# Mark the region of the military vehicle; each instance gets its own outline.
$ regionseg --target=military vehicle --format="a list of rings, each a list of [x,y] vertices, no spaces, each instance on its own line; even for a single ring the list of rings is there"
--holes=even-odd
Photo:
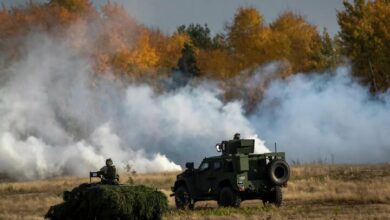
[[[223,141],[215,147],[223,155],[205,158],[200,164],[198,169],[194,169],[194,162],[186,163],[186,170],[182,173],[178,175],[173,187],[171,196],[175,196],[176,207],[180,209],[188,208],[192,209],[196,201],[216,200],[220,206],[239,207],[242,200],[260,199],[265,203],[272,203],[279,207],[282,203],[282,192],[281,187],[286,187],[290,176],[290,169],[288,164],[285,160],[285,153],[276,151],[272,153],[254,154],[255,139],[236,139],[235,140]]]
[[[167,197],[163,193],[152,188],[140,185],[110,184],[105,184],[98,182],[92,183],[90,180],[90,183],[84,183],[70,191],[64,191],[63,196],[64,202],[51,207],[45,216],[46,219],[57,220],[111,220],[109,219],[122,220],[149,219],[161,219],[163,214],[168,208]],[[99,172],[91,172],[89,177],[100,177]]]

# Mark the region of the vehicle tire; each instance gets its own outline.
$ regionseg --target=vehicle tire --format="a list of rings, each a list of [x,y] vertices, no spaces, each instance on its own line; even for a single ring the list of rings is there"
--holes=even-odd
[[[236,208],[240,207],[241,199],[237,192],[233,191],[233,189],[232,188],[227,186],[228,187],[223,187],[219,195],[218,205],[222,207],[236,207]]]
[[[282,205],[282,201],[283,197],[282,194],[282,190],[280,186],[274,186],[276,187],[272,188],[268,197],[269,202],[275,204],[275,206],[280,207]]]
[[[289,166],[287,162],[283,160],[273,160],[268,166],[268,176],[271,183],[277,185],[281,185],[286,184],[290,177],[290,170]]]
[[[189,207],[190,203],[190,196],[188,191],[186,187],[184,186],[180,186],[176,189],[175,194],[175,200],[176,208],[179,209],[185,209]]]

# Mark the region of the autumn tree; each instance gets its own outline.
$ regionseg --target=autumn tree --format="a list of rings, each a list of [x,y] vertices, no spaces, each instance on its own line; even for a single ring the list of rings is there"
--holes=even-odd
[[[292,66],[292,72],[309,72],[317,69],[321,67],[321,38],[314,25],[309,23],[301,16],[292,12],[288,11],[281,15],[273,22],[270,25],[272,32],[272,47],[269,48],[269,57],[276,59],[287,59]]]
[[[145,30],[138,38],[136,44],[136,46],[131,50],[130,61],[129,63],[132,69],[141,72],[150,72],[154,70],[157,66],[159,59],[159,57],[156,50],[152,45],[150,38],[150,34],[152,34],[147,30]]]
[[[373,92],[386,91],[390,86],[390,75],[389,71],[390,67],[390,1],[382,0],[371,1],[361,0],[356,0],[352,3],[345,1],[343,2],[345,10],[338,12],[338,22],[341,29],[339,34],[341,41],[343,53],[351,60],[353,67],[353,75],[369,86]]]
[[[268,59],[263,55],[265,54],[267,39],[269,36],[269,32],[265,26],[264,22],[263,17],[255,8],[249,7],[251,8],[239,8],[235,16],[232,24],[227,27],[227,33],[229,45],[233,51],[235,55],[239,68],[243,70],[263,63]]]
[[[179,63],[181,67],[178,69],[187,69],[182,65],[188,62],[182,62],[185,60],[184,57],[191,57],[190,61],[191,60],[196,60],[196,68],[197,76],[201,72],[203,76],[214,79],[226,79],[230,77],[232,70],[233,65],[232,64],[233,60],[230,53],[228,51],[226,40],[224,34],[220,33],[212,37],[209,28],[206,23],[204,26],[198,24],[191,24],[188,26],[183,25],[178,27],[176,34],[184,35],[189,37],[190,42],[186,42],[187,44],[183,51],[183,54],[188,54],[181,57],[181,59]]]
[[[214,37],[211,36],[209,27],[206,24],[203,26],[199,24],[191,24],[188,26],[183,25],[178,27],[177,32],[181,34],[185,34],[189,37],[194,48],[194,50],[196,49],[197,53],[194,53],[192,49],[189,49],[188,44],[186,49],[184,48],[186,54],[191,55],[188,57],[193,57],[194,61],[196,59],[196,72],[202,72],[202,75],[210,78],[217,79],[225,79],[229,76],[231,71],[230,64],[232,60],[230,60],[229,55],[226,49],[226,42],[225,38],[223,34],[218,34]],[[183,63],[183,57],[179,63]]]
[[[191,42],[191,41],[188,35],[184,33],[180,33],[176,32],[169,36],[164,35],[160,31],[156,30],[151,32],[150,38],[152,46],[155,48],[158,55],[160,57],[157,66],[160,71],[165,72],[169,72],[177,66],[177,63],[180,58],[182,54],[182,50],[185,44]]]
[[[99,19],[95,19],[95,24],[99,25],[99,31],[91,38],[95,42],[91,42],[92,46],[92,55],[95,59],[95,69],[98,73],[102,73],[112,71],[116,74],[128,74],[130,70],[130,60],[132,46],[137,39],[133,33],[138,33],[140,28],[135,21],[131,18],[123,7],[115,3],[109,1],[101,7],[101,13]]]
[[[92,2],[91,4],[90,0],[50,0],[49,3],[50,5],[54,6],[58,6],[62,7],[70,12],[77,13],[88,13],[91,11],[93,11]]]
[[[227,48],[213,48],[215,49],[203,50],[199,50],[197,56],[197,65],[202,72],[202,76],[215,80],[228,80],[235,76],[241,70],[236,64],[236,60],[234,56],[231,51]]]

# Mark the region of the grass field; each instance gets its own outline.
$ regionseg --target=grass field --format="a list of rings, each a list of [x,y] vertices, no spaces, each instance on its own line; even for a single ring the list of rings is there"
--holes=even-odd
[[[311,165],[292,166],[292,175],[287,188],[284,189],[284,204],[279,208],[269,205],[264,205],[257,200],[243,202],[240,209],[228,208],[217,208],[216,202],[197,202],[194,211],[179,211],[174,208],[173,198],[169,197],[170,211],[164,215],[166,219],[289,219],[390,219],[390,165]],[[0,219],[41,219],[50,206],[62,201],[62,190],[71,189],[81,183],[88,182],[89,178],[71,177],[62,177],[47,180],[23,182],[11,181],[4,178],[0,180]],[[168,195],[170,194],[170,187],[174,182],[176,173],[153,173],[151,174],[137,174],[132,177],[135,184],[143,184],[158,188]],[[129,176],[123,176],[120,181],[127,182]]]

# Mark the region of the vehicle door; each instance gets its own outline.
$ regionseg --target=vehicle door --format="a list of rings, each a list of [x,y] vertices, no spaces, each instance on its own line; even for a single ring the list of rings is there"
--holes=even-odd
[[[222,162],[221,160],[214,160],[212,166],[211,164],[210,174],[207,179],[209,186],[210,184],[209,194],[216,195],[217,193],[219,181],[220,181],[223,175]]]
[[[212,170],[213,165],[212,161],[204,160],[199,167],[196,174],[195,179],[197,191],[200,196],[201,196],[210,195],[208,194],[212,191],[212,187],[210,179],[211,178],[213,173],[213,168]]]

